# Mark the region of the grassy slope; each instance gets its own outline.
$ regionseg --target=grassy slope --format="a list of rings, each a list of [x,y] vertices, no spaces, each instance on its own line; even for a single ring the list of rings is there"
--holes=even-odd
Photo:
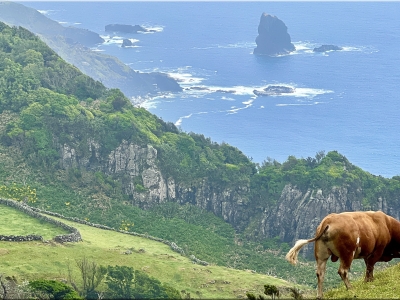
[[[0,235],[26,235],[30,234],[39,235],[43,236],[44,240],[49,240],[58,235],[68,233],[67,231],[62,228],[56,226],[52,224],[46,222],[29,216],[18,210],[2,205],[0,205],[0,218],[2,226],[1,225]],[[22,218],[24,221],[20,222]]]
[[[162,282],[170,284],[179,290],[185,290],[197,298],[235,298],[239,296],[244,297],[247,291],[262,294],[263,284],[273,284],[279,286],[291,286],[288,282],[270,276],[218,266],[202,266],[193,264],[188,258],[184,257],[173,251],[167,245],[147,239],[110,231],[103,230],[63,220],[62,221],[79,229],[83,238],[83,242],[62,245],[53,243],[29,242],[0,242],[0,271],[8,276],[15,276],[20,279],[48,278],[53,279],[67,278],[68,263],[72,267],[75,279],[80,277],[74,261],[84,257],[104,265],[125,265],[146,271],[150,275],[155,277]],[[20,216],[17,223],[11,224],[0,218],[0,227],[2,232],[9,232],[14,227],[26,222],[26,216]],[[129,249],[133,250],[131,255],[122,254]],[[48,226],[40,223],[40,231]],[[145,252],[137,251],[144,248]],[[22,230],[18,233],[23,234]]]
[[[362,279],[351,281],[352,285],[352,289],[346,290],[343,283],[339,288],[328,290],[330,291],[325,292],[324,297],[330,299],[377,299],[399,299],[400,295],[400,286],[398,283],[400,276],[400,264],[397,265],[375,273],[374,275],[375,279],[373,282],[364,283]]]

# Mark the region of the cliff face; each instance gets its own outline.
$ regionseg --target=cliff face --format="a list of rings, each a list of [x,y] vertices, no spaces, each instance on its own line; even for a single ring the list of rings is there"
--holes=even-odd
[[[261,212],[248,204],[250,195],[249,186],[238,186],[233,189],[219,186],[205,178],[191,183],[176,182],[174,178],[164,176],[158,165],[157,150],[150,145],[140,146],[124,141],[105,158],[100,158],[99,144],[94,141],[88,141],[87,146],[90,154],[79,158],[76,150],[66,145],[59,145],[60,153],[60,166],[66,169],[72,167],[82,167],[101,171],[116,178],[123,178],[122,183],[124,193],[131,196],[133,205],[146,209],[163,202],[172,201],[182,204],[189,203],[212,212],[240,230],[251,227],[251,233],[261,239],[279,237],[281,241],[293,245],[296,240],[314,237],[316,228],[324,217],[331,213],[338,213],[346,211],[366,210],[363,206],[363,191],[356,187],[334,187],[326,192],[319,189],[310,189],[303,191],[290,184],[285,186],[277,203],[268,207],[263,207]],[[389,204],[384,197],[379,197],[369,210],[381,210],[398,219],[400,218],[399,210]],[[313,244],[305,246],[302,255],[311,257],[313,252]]]
[[[259,236],[270,237],[274,237],[279,236],[281,240],[293,245],[296,240],[301,239],[308,239],[314,237],[316,229],[323,218],[330,213],[338,213],[346,211],[350,211],[365,210],[362,203],[363,197],[361,189],[354,190],[344,187],[334,187],[329,192],[323,193],[321,189],[301,191],[291,185],[286,185],[275,208],[270,210],[265,210],[260,220],[258,231]],[[399,213],[392,207],[388,206],[386,199],[379,198],[371,210],[381,210],[398,219]],[[303,256],[311,256],[313,252],[313,244],[308,244],[304,249]]]
[[[88,155],[79,156],[74,148],[66,144],[58,145],[60,156],[59,166],[64,169],[80,167],[100,171],[120,179],[124,193],[131,196],[133,205],[146,209],[163,202],[172,201],[182,204],[189,203],[210,211],[221,217],[226,221],[237,227],[249,218],[245,204],[248,194],[248,186],[240,186],[234,189],[222,188],[205,179],[188,184],[176,182],[174,178],[165,176],[158,166],[157,150],[150,145],[140,146],[124,141],[105,158],[101,158],[99,143],[89,140],[87,144]]]
[[[124,193],[131,196],[132,204],[147,209],[155,205],[169,201],[173,201],[182,204],[189,203],[212,212],[240,230],[249,228],[251,220],[252,233],[260,239],[279,237],[281,241],[292,245],[297,239],[311,238],[315,235],[315,231],[321,220],[328,214],[348,211],[365,210],[363,203],[364,194],[360,187],[334,187],[327,191],[316,189],[301,190],[289,183],[285,186],[277,203],[269,207],[263,207],[261,213],[249,204],[250,191],[248,186],[238,186],[234,188],[221,187],[205,178],[189,183],[177,182],[174,178],[165,176],[159,167],[157,150],[152,145],[140,146],[124,141],[106,157],[101,157],[99,143],[89,139],[87,146],[86,156],[78,156],[76,151],[73,147],[65,145],[58,145],[60,153],[60,166],[65,169],[72,167],[81,167],[103,172],[121,180]],[[394,207],[383,197],[379,197],[368,209],[375,210],[381,210],[399,219],[399,210]],[[306,256],[312,255],[313,245],[308,245],[302,253]]]

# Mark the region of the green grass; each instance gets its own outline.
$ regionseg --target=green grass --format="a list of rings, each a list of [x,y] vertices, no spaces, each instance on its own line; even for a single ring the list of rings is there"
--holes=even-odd
[[[68,265],[72,267],[72,276],[79,280],[79,273],[76,267],[76,260],[85,257],[102,265],[126,265],[142,270],[164,283],[168,283],[180,291],[184,290],[190,293],[193,298],[211,299],[220,298],[230,299],[239,297],[246,298],[246,292],[251,292],[257,294],[262,294],[264,284],[272,284],[278,286],[290,286],[294,285],[283,280],[262,274],[213,265],[203,266],[193,264],[190,259],[172,251],[168,245],[143,238],[112,231],[103,230],[64,220],[60,220],[67,224],[76,227],[81,233],[83,241],[78,243],[69,243],[65,244],[34,242],[0,242],[0,269],[3,274],[29,280],[41,278],[52,279],[66,279],[68,275]],[[28,218],[22,214],[17,219],[16,226],[25,223]],[[7,224],[0,217],[0,228],[8,228]],[[45,224],[39,224],[38,229],[48,226]],[[128,255],[123,253],[129,249],[133,252]],[[144,252],[138,250],[144,248]],[[2,212],[4,207],[0,206]]]
[[[352,288],[347,291],[343,283],[340,287],[333,289],[329,290],[324,293],[324,297],[328,299],[399,299],[400,291],[400,285],[398,284],[400,276],[400,264],[396,265],[388,268],[374,273],[375,280],[373,282],[369,282],[365,283],[362,278],[355,280],[351,281]]]
[[[65,229],[38,219],[29,216],[22,212],[18,210],[4,205],[0,205],[0,216],[1,224],[0,235],[29,235],[27,234],[41,235],[45,240],[49,240],[57,235],[69,233]],[[22,218],[25,221],[21,222]]]

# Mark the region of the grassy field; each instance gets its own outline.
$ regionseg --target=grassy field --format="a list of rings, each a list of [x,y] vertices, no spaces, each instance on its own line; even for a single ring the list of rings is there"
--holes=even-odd
[[[20,280],[25,279],[30,280],[39,278],[56,279],[66,279],[68,275],[68,265],[72,270],[72,275],[79,285],[79,272],[75,261],[84,257],[101,265],[125,265],[140,269],[164,283],[168,283],[180,291],[184,290],[190,293],[192,297],[207,299],[223,298],[227,299],[238,298],[246,298],[246,292],[252,292],[256,294],[262,294],[264,284],[272,284],[278,286],[292,286],[292,284],[280,279],[261,274],[217,266],[202,266],[191,263],[190,259],[172,251],[168,245],[147,239],[116,232],[104,230],[64,220],[60,220],[67,224],[76,227],[81,233],[83,241],[78,243],[69,243],[65,244],[34,242],[0,242],[0,272],[9,276],[15,276]],[[11,208],[0,206],[3,216],[14,214],[13,222],[0,218],[1,234],[10,234],[14,227],[21,228],[13,234],[29,234],[31,226],[21,227],[31,218]],[[33,223],[37,234],[49,234],[48,224],[43,224]],[[128,250],[132,251],[129,255],[123,253]],[[59,234],[55,229],[54,235]]]
[[[352,289],[346,290],[343,283],[339,288],[329,290],[325,292],[324,297],[328,299],[400,299],[400,285],[398,284],[400,276],[400,264],[396,265],[378,272],[374,272],[375,281],[366,283],[361,279],[351,281]]]
[[[43,236],[44,240],[49,240],[57,235],[69,233],[62,228],[57,226],[35,218],[27,215],[20,211],[13,208],[7,207],[9,206],[0,205],[0,219],[1,224],[0,235],[26,235],[30,234],[39,235]]]

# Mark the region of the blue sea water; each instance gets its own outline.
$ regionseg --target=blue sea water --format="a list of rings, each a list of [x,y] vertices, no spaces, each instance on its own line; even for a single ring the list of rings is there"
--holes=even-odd
[[[400,17],[400,2],[188,2],[20,2],[36,9],[64,25],[90,29],[103,36],[107,41],[94,49],[117,57],[135,70],[146,72],[153,71],[167,72],[179,80],[185,89],[182,93],[145,100],[143,106],[164,120],[176,123],[183,131],[203,134],[216,142],[226,142],[238,148],[255,162],[260,163],[268,157],[283,162],[291,155],[298,157],[312,157],[319,151],[336,150],[347,157],[352,163],[373,174],[388,177],[400,175],[400,155],[399,151],[400,133]],[[277,16],[286,24],[296,51],[290,55],[275,57],[258,57],[253,54],[260,16],[263,12]],[[105,33],[105,25],[113,23],[139,25],[154,29],[153,33],[125,35]],[[261,89],[270,84],[288,85],[296,88],[295,94],[270,97],[255,97],[253,89]],[[343,51],[315,53],[311,50],[323,44],[332,44],[344,47]],[[123,37],[134,41],[134,47],[120,48]],[[193,86],[205,89],[190,90]]]

